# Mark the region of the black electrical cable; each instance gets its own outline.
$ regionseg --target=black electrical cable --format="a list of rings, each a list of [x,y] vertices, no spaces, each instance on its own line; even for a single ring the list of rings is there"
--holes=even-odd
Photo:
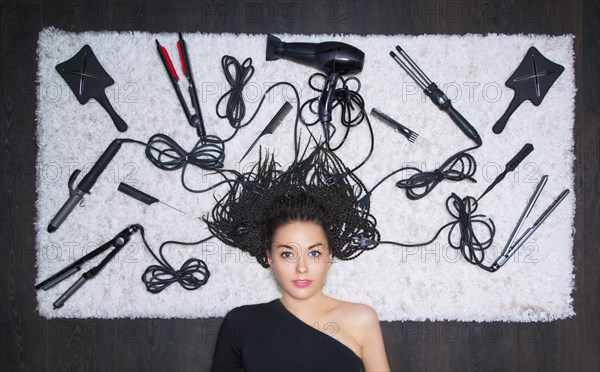
[[[187,151],[168,135],[158,133],[152,136],[147,143],[132,139],[122,139],[122,143],[134,143],[144,146],[146,156],[151,163],[161,170],[172,171],[181,169],[181,184],[188,192],[201,193],[212,190],[221,185],[227,183],[231,186],[233,182],[241,182],[243,186],[251,190],[256,189],[257,185],[244,181],[239,173],[233,170],[222,169],[225,158],[225,152],[224,143],[230,140],[240,128],[236,128],[235,133],[226,140],[222,140],[215,136],[207,135],[204,140],[198,140],[191,151]],[[185,175],[188,165],[192,165],[205,170],[210,170],[221,175],[225,179],[204,189],[193,189],[186,184]],[[269,92],[280,86],[290,86],[295,93],[296,102],[300,102],[298,90],[289,82],[278,82],[266,90],[254,113],[248,122],[241,127],[249,124],[256,116]],[[300,114],[299,103],[296,110],[296,117],[294,127],[294,145],[295,149],[294,164],[298,161],[300,145],[297,131]],[[225,173],[232,173],[236,178],[228,178]]]
[[[219,118],[226,118],[231,126],[236,130],[227,139],[222,139],[215,135],[209,136],[205,136],[194,148],[200,147],[200,143],[224,144],[234,138],[240,129],[250,123],[252,119],[243,125],[241,123],[246,113],[246,108],[243,96],[243,91],[246,85],[254,74],[254,66],[252,66],[252,58],[247,58],[241,65],[237,59],[231,56],[226,55],[222,57],[222,66],[225,77],[231,88],[221,96],[216,105],[216,113]],[[224,113],[219,113],[219,108],[225,99],[227,99]],[[224,148],[219,148],[220,153],[218,157],[224,157]]]
[[[334,94],[334,102],[332,106],[332,112],[336,107],[341,106],[340,122],[344,126],[345,131],[339,145],[331,147],[329,143],[329,138],[324,139],[326,144],[330,150],[335,151],[341,147],[345,141],[351,128],[360,124],[365,116],[364,109],[364,98],[358,93],[361,87],[359,78],[353,77],[345,78],[340,76],[341,87],[335,89]],[[318,106],[320,95],[308,100],[301,105],[301,122],[308,127],[316,124],[320,122],[318,115]],[[316,86],[313,80],[316,78],[322,78],[326,80],[326,75],[321,73],[315,73],[310,76],[308,83],[310,87],[317,92],[321,93],[323,89]],[[302,114],[306,107],[308,110],[317,117],[314,121],[310,122],[306,120]],[[332,138],[337,131],[336,126],[329,122],[329,133]],[[354,90],[349,89],[348,82],[355,82],[358,87]]]
[[[484,264],[485,256],[485,251],[492,246],[496,231],[493,220],[482,214],[474,214],[478,207],[477,200],[470,196],[461,199],[454,192],[446,201],[446,210],[455,220],[447,223],[441,227],[429,241],[418,243],[403,243],[392,241],[375,241],[371,239],[362,238],[358,238],[358,244],[361,246],[367,246],[373,244],[387,244],[405,247],[418,247],[430,244],[436,240],[444,229],[450,227],[447,239],[449,246],[460,251],[465,260],[486,270],[492,272],[496,270],[491,267]],[[485,239],[481,239],[476,235],[475,228],[478,224],[480,226],[479,230],[484,232],[487,235]]]
[[[249,124],[249,122],[242,124],[242,121],[246,113],[246,108],[243,96],[243,90],[245,86],[249,81],[253,75],[255,70],[251,58],[247,58],[241,65],[236,58],[228,55],[224,55],[221,62],[224,74],[227,81],[231,87],[218,101],[216,107],[216,112],[219,118],[227,118],[232,128],[239,129]],[[220,113],[219,109],[226,98],[227,100],[224,113]]]
[[[195,258],[191,258],[185,261],[179,270],[174,269],[164,256],[163,249],[167,244],[175,244],[188,246],[201,244],[214,237],[214,234],[196,242],[187,242],[169,241],[162,243],[159,249],[159,256],[156,255],[149,245],[145,237],[145,233],[143,227],[139,226],[143,242],[150,253],[159,264],[149,266],[142,275],[142,279],[148,291],[154,294],[159,293],[170,285],[176,282],[187,290],[195,290],[206,284],[210,276],[210,272],[207,265],[203,260]]]
[[[150,138],[148,143],[132,139],[122,139],[123,143],[135,143],[144,146],[146,156],[153,165],[162,170],[171,171],[182,169],[181,176],[181,182],[183,187],[188,191],[194,193],[202,193],[212,190],[225,183],[239,182],[240,174],[235,171],[222,169],[223,153],[222,144],[214,143],[203,143],[200,139],[195,145],[192,151],[188,152],[181,147],[178,143],[168,136],[163,134],[156,134]],[[221,175],[224,179],[223,181],[216,183],[204,189],[192,189],[186,184],[185,175],[187,168],[190,164],[205,170],[211,170]],[[234,179],[226,177],[225,173],[232,173],[235,177]]]
[[[403,179],[395,183],[397,187],[406,190],[407,197],[411,200],[418,200],[430,193],[441,181],[448,180],[457,182],[466,179],[472,182],[477,182],[473,177],[476,171],[476,162],[473,156],[466,151],[457,153],[449,158],[438,168],[431,172],[423,171],[413,167],[405,167],[405,170],[414,170],[417,172],[407,179]]]
[[[473,177],[476,171],[476,162],[473,156],[467,152],[480,147],[476,146],[457,152],[449,158],[439,167],[433,171],[423,171],[415,167],[403,167],[396,170],[385,176],[370,189],[367,193],[367,199],[371,195],[373,191],[385,181],[399,172],[408,171],[414,171],[415,173],[407,178],[397,181],[396,185],[398,188],[405,189],[407,197],[411,200],[418,200],[428,195],[442,180],[461,181],[466,179],[472,182],[477,182]]]
[[[241,123],[244,117],[246,112],[245,104],[243,100],[243,90],[250,77],[252,76],[254,69],[251,65],[251,60],[249,57],[242,66],[235,58],[228,56],[223,56],[223,64],[226,77],[232,88],[221,97],[218,102],[216,108],[216,113],[221,118],[228,118],[230,125],[234,128],[234,132],[227,138],[223,140],[218,138],[206,140],[216,143],[224,144],[234,138],[240,129],[247,126],[254,120],[262,106],[269,92],[279,86],[286,85],[292,88],[296,97],[296,102],[300,102],[299,94],[296,88],[291,83],[283,81],[273,84],[266,90],[253,114],[246,123]],[[224,115],[219,112],[219,107],[222,106],[222,101],[228,97],[228,99]],[[231,64],[236,72],[235,76],[231,75],[229,68]],[[296,124],[301,111],[297,109]],[[297,134],[295,129],[295,135]]]
[[[224,145],[217,143],[203,143],[199,141],[195,144],[191,151],[187,152],[169,136],[160,133],[152,136],[149,140],[145,152],[147,158],[156,166],[162,170],[172,171],[184,168],[189,164],[193,165],[206,170],[215,170],[223,167],[224,157]]]
[[[246,58],[242,64],[234,57],[225,54],[222,58],[221,63],[225,77],[231,88],[221,96],[217,102],[215,109],[217,116],[222,119],[226,118],[234,131],[230,136],[225,139],[221,139],[215,136],[205,137],[206,142],[213,143],[224,144],[234,138],[240,129],[249,125],[254,119],[258,113],[268,93],[277,86],[284,84],[289,85],[294,90],[299,103],[299,95],[295,87],[289,83],[285,82],[279,82],[270,87],[263,95],[251,118],[247,122],[242,123],[246,113],[246,107],[243,95],[244,88],[250,80],[254,73],[255,69],[250,58]],[[220,109],[226,99],[225,109]]]
[[[373,153],[374,147],[374,136],[372,126],[365,109],[365,104],[364,99],[359,93],[361,86],[360,80],[353,76],[348,78],[340,77],[341,86],[334,91],[334,102],[332,106],[332,112],[336,107],[341,107],[340,122],[344,128],[344,132],[342,138],[338,144],[332,147],[329,141],[331,138],[325,138],[324,142],[328,150],[337,151],[345,142],[349,134],[351,128],[358,126],[365,118],[369,127],[370,139],[370,148],[366,157],[355,167],[350,172],[354,172],[365,164]],[[300,121],[307,127],[313,126],[320,122],[318,115],[318,105],[320,97],[314,97],[303,103],[300,108]],[[319,73],[315,73],[310,76],[308,83],[310,87],[317,92],[322,92],[322,89],[315,85],[314,78],[320,78],[327,79],[326,75]],[[304,117],[302,113],[307,108],[311,113],[317,117],[314,121],[309,121]],[[337,131],[336,126],[329,122],[329,129],[330,137],[333,137]],[[350,89],[349,83],[356,83],[356,89]]]

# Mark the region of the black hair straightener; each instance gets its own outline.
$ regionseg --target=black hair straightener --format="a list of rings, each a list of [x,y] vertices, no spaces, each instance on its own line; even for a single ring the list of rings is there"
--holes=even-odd
[[[40,289],[48,290],[70,276],[81,270],[82,265],[112,247],[113,249],[104,258],[99,264],[83,274],[68,290],[55,301],[53,305],[54,309],[62,307],[67,300],[84,284],[90,279],[94,278],[120,250],[124,246],[128,243],[132,234],[140,230],[140,225],[134,224],[123,230],[112,239],[89,253],[80,258],[71,264],[34,287],[36,290]]]
[[[517,251],[542,224],[548,217],[566,197],[569,193],[568,189],[563,190],[559,195],[542,213],[537,219],[521,236],[517,237],[517,235],[520,231],[535,205],[544,187],[548,180],[548,176],[544,175],[538,184],[527,205],[517,223],[501,255],[494,263],[489,271],[495,272],[502,267]]]
[[[157,49],[167,73],[190,125],[196,128],[198,136],[202,139],[206,137],[206,133],[201,111],[196,86],[194,80],[186,44],[180,31],[177,44],[183,73],[187,78],[189,84],[188,89],[191,99],[192,106],[195,112],[191,112],[182,93],[178,83],[179,77],[166,49],[156,39]]]

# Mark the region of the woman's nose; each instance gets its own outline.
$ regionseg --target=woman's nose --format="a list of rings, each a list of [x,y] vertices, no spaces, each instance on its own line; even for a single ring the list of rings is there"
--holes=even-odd
[[[298,261],[297,263],[296,270],[299,273],[304,273],[307,271],[307,267],[305,263],[305,258],[303,257],[301,257]]]

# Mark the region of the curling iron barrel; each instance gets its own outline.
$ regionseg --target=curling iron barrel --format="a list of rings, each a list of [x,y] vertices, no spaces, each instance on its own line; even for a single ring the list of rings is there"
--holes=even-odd
[[[451,101],[438,87],[435,83],[432,83],[424,89],[425,94],[437,105],[439,109],[446,112],[452,120],[465,135],[471,139],[478,145],[482,145],[481,138],[473,126],[452,106]]]
[[[104,170],[117,153],[122,145],[123,140],[116,139],[110,144],[91,169],[82,179],[75,188],[74,183],[81,171],[77,169],[73,172],[68,182],[69,193],[69,197],[50,223],[48,227],[48,232],[53,232],[57,230],[73,210],[77,204],[81,201],[86,193],[89,193],[92,188]]]
[[[423,90],[424,92],[439,109],[446,112],[452,120],[466,136],[475,142],[478,146],[482,146],[482,141],[477,131],[452,105],[450,99],[440,90],[408,55],[400,46],[396,46],[399,56],[391,50],[390,55],[409,75]]]

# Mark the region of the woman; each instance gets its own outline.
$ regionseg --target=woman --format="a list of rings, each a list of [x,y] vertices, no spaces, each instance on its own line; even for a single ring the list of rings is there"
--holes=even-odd
[[[358,371],[363,367],[367,370],[385,371],[389,369],[378,318],[374,310],[367,306],[333,299],[322,292],[326,277],[334,258],[345,260],[356,258],[366,250],[373,249],[377,244],[366,244],[379,240],[375,219],[369,213],[368,203],[358,202],[365,188],[332,152],[319,147],[301,162],[296,162],[285,172],[277,171],[275,161],[258,163],[253,171],[245,175],[213,209],[212,219],[206,219],[209,228],[224,242],[250,253],[262,266],[271,268],[281,291],[281,298],[262,304],[241,306],[230,311],[222,323],[213,359],[213,371],[264,371],[268,370],[287,371]]]

